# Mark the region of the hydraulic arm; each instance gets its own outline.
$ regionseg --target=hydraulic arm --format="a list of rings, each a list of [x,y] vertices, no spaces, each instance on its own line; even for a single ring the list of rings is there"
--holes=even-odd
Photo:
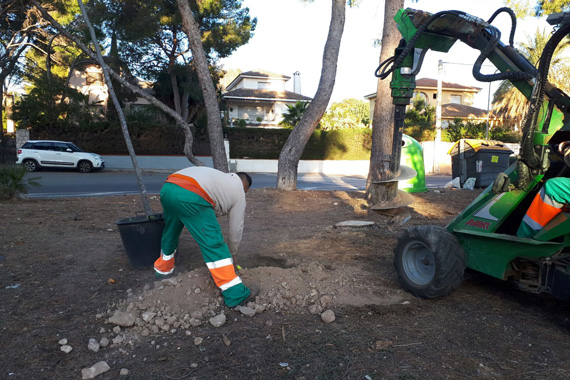
[[[516,19],[513,12],[508,8],[501,8],[495,12],[489,20],[485,21],[461,11],[445,11],[434,14],[412,9],[402,9],[394,16],[403,38],[393,57],[382,63],[375,74],[383,80],[392,73],[391,85],[393,101],[397,108],[409,104],[415,88],[415,77],[421,67],[423,58],[428,50],[447,52],[459,40],[471,47],[480,51],[480,55],[473,65],[473,75],[478,81],[487,82],[501,80],[508,80],[530,101],[529,110],[523,123],[523,133],[516,186],[523,189],[542,177],[549,167],[548,154],[548,144],[556,131],[570,129],[568,123],[569,97],[546,80],[553,52],[560,40],[570,32],[569,17],[558,16],[550,21],[561,25],[549,41],[541,60],[538,69],[523,56],[517,52],[513,45],[513,40],[516,27]],[[501,32],[490,23],[502,12],[510,15],[512,24],[508,45],[501,43]],[[486,59],[499,69],[497,74],[487,75],[481,73],[481,68]]]

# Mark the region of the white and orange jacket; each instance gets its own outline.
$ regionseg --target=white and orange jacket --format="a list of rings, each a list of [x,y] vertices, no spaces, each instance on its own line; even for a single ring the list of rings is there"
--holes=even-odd
[[[227,240],[228,247],[232,255],[236,254],[242,238],[246,204],[245,193],[241,179],[236,173],[225,173],[209,167],[189,167],[176,172],[169,176],[166,182],[173,183],[200,195],[213,206],[217,216],[228,215],[229,229]]]

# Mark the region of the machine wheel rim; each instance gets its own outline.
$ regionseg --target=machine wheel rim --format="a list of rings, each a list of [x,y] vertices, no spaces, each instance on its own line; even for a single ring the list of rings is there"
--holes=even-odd
[[[402,260],[402,266],[408,278],[415,283],[419,285],[426,285],[434,278],[436,269],[435,264],[435,259],[432,251],[428,246],[421,242],[412,242],[407,245],[403,251]]]

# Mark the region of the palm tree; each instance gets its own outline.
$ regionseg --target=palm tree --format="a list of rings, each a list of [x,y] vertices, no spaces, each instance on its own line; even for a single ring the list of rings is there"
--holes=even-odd
[[[519,123],[526,112],[529,100],[508,81],[503,81],[498,88],[493,97],[493,110],[495,113]],[[566,38],[560,43],[555,51],[552,59],[548,78],[549,82],[555,85],[565,92],[570,94],[570,81],[567,74],[568,68],[568,58],[562,56],[563,51],[570,46],[570,39]],[[527,36],[527,42],[519,44],[519,51],[532,63],[537,65],[539,61],[545,46],[549,38],[549,34],[545,30],[541,31],[537,29],[534,36]]]
[[[307,102],[296,101],[293,105],[288,104],[286,105],[288,109],[283,115],[283,120],[278,124],[282,125],[286,125],[294,127],[299,123],[309,103]]]

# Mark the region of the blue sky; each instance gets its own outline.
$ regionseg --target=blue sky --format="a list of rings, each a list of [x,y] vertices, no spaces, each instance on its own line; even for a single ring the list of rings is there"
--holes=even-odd
[[[232,56],[221,61],[226,69],[238,69],[245,71],[259,69],[290,76],[296,71],[301,72],[302,94],[313,98],[316,91],[321,71],[323,50],[327,35],[331,12],[331,0],[318,0],[308,3],[297,0],[245,0],[244,5],[250,8],[250,14],[259,20],[254,36],[247,45],[240,47]],[[362,0],[358,7],[347,9],[345,26],[338,65],[336,83],[331,102],[339,102],[346,98],[363,99],[365,95],[375,92],[377,81],[374,74],[379,62],[379,48],[373,46],[373,41],[381,36],[383,20],[384,1]],[[479,53],[458,41],[448,53],[428,52],[418,78],[424,77],[437,78],[438,59],[443,59],[445,72],[443,80],[483,88],[475,100],[477,107],[487,109],[489,85],[474,80],[471,73],[472,65]],[[454,0],[420,0],[413,3],[406,0],[406,7],[424,10],[433,13],[444,10],[458,9],[487,20],[497,9],[504,6],[503,0],[480,0],[476,1]],[[544,19],[529,18],[518,21],[515,42],[526,41],[526,34],[533,34],[537,27],[551,29]],[[492,23],[502,31],[502,41],[507,44],[510,31],[510,16],[503,14]],[[292,91],[292,79],[287,88]],[[486,68],[491,74],[494,69]],[[495,88],[492,84],[491,95]]]

